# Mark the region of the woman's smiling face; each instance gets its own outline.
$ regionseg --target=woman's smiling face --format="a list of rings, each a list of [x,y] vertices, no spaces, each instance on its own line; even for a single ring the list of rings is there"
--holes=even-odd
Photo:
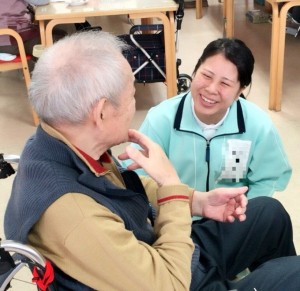
[[[235,65],[224,57],[223,53],[219,53],[208,58],[202,63],[196,72],[191,85],[191,91],[194,103],[194,109],[197,116],[201,121],[207,124],[216,124],[221,120],[230,106],[238,97],[243,90],[240,86],[238,75],[238,71]]]

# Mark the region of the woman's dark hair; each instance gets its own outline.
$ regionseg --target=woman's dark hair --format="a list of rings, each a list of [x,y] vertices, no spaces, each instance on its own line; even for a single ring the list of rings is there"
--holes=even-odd
[[[238,39],[230,38],[220,38],[208,44],[204,50],[202,55],[199,59],[195,67],[193,74],[194,75],[202,63],[208,58],[215,55],[222,53],[226,59],[233,63],[237,68],[238,74],[238,78],[241,87],[246,87],[251,83],[255,60],[251,51],[245,44],[244,42]]]

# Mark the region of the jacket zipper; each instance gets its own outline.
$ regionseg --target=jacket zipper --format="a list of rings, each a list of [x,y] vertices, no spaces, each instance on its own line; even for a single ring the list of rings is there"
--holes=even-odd
[[[205,160],[207,164],[207,170],[206,187],[206,191],[209,191],[209,184],[210,168],[210,140],[206,140],[206,151]]]

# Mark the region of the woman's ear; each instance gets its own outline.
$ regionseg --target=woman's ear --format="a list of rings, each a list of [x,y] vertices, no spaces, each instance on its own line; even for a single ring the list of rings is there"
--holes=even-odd
[[[241,88],[240,89],[236,98],[237,99],[240,97],[244,98],[245,99],[246,99],[245,95],[243,93],[246,88],[246,86],[245,86]]]

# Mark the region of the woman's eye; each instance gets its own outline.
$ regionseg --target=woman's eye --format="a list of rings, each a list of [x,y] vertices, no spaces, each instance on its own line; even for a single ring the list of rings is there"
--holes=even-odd
[[[208,75],[204,73],[202,73],[203,76],[208,79],[210,79],[212,78]]]
[[[228,87],[230,86],[230,84],[223,82],[222,81],[222,85]]]

